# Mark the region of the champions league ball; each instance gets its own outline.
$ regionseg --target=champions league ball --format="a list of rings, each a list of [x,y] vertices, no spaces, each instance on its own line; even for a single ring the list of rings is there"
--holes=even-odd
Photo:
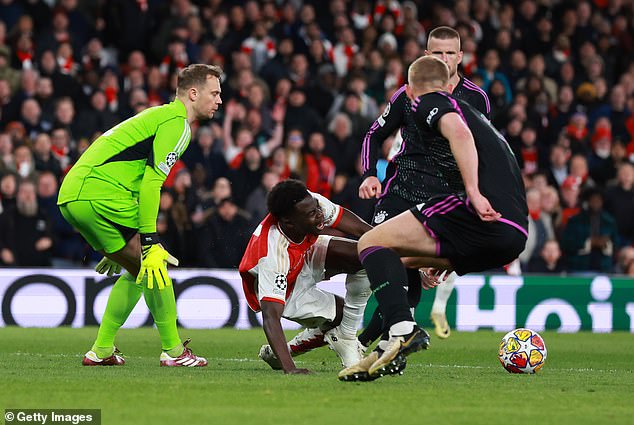
[[[507,333],[503,338],[499,347],[499,359],[503,367],[510,373],[521,373],[530,374],[535,373],[540,370],[543,366],[547,356],[547,350],[543,339],[538,333],[529,329],[521,328]]]

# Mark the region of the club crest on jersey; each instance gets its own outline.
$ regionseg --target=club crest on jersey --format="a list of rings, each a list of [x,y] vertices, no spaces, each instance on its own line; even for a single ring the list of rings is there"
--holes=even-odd
[[[278,274],[275,278],[274,285],[274,293],[278,295],[284,295],[286,294],[287,284],[286,276],[282,274]]]
[[[387,212],[382,210],[382,211],[377,212],[374,218],[374,223],[379,224],[383,222],[387,217]]]
[[[435,107],[429,113],[426,119],[426,123],[429,125],[431,125],[431,121],[433,117],[434,116],[438,113],[438,109],[439,108]]]

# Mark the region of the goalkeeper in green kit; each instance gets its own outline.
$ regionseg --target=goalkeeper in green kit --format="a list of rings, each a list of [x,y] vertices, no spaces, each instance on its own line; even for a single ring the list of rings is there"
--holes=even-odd
[[[101,273],[118,273],[122,267],[128,271],[118,278],[111,291],[95,343],[83,358],[83,366],[122,365],[126,362],[114,346],[115,334],[124,323],[143,294],[159,333],[163,351],[160,356],[160,366],[207,366],[207,359],[195,355],[186,346],[190,340],[181,343],[176,324],[176,304],[171,281],[167,273],[167,263],[178,266],[178,261],[160,245],[156,229],[161,187],[171,168],[188,146],[191,136],[190,122],[211,118],[221,105],[220,87],[221,69],[213,65],[193,64],[180,71],[177,82],[176,99],[168,104],[150,108],[108,130],[86,150],[64,179],[59,191],[58,204],[65,219],[78,230],[93,248],[105,256],[95,269]]]

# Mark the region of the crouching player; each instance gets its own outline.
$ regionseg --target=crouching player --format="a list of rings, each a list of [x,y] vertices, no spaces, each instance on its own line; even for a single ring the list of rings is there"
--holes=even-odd
[[[276,185],[269,194],[267,201],[269,213],[256,229],[251,238],[239,267],[246,298],[251,309],[262,312],[263,326],[269,344],[261,348],[259,356],[275,369],[281,369],[288,374],[304,374],[310,371],[295,366],[292,356],[304,353],[314,348],[328,344],[340,357],[344,366],[348,367],[360,361],[362,354],[356,335],[370,292],[370,284],[358,258],[355,241],[321,234],[327,226],[357,237],[369,230],[370,226],[350,211],[337,205],[320,195],[309,192],[301,181],[287,180]],[[317,283],[340,273],[347,273],[345,300],[316,287]],[[307,328],[287,344],[281,325],[281,317],[297,322]]]

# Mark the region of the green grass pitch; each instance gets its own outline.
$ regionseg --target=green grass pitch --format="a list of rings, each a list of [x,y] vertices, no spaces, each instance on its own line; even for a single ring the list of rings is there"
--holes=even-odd
[[[483,331],[472,333],[454,332],[449,340],[433,338],[430,350],[411,355],[403,376],[383,378],[370,383],[342,383],[335,378],[340,368],[336,354],[324,347],[296,359],[298,364],[314,371],[310,376],[285,376],[257,359],[257,352],[266,339],[261,330],[182,330],[181,335],[193,337],[192,348],[209,359],[209,367],[199,369],[159,368],[159,339],[155,329],[122,329],[117,339],[118,346],[126,354],[127,364],[123,367],[84,367],[80,365],[82,355],[91,345],[97,328],[71,329],[67,328],[33,329],[0,327],[0,408],[102,408],[102,424],[294,424],[398,424],[634,424],[634,335],[627,333],[598,334],[584,333],[572,334],[542,333],[548,348],[548,358],[544,367],[537,375],[512,375],[503,370],[497,359],[497,348],[503,332]]]

